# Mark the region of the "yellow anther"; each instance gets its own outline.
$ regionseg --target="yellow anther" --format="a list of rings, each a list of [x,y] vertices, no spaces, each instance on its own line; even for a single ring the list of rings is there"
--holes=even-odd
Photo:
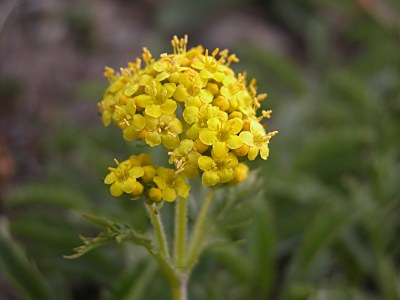
[[[114,69],[111,68],[106,66],[105,68],[104,75],[109,78],[113,76],[115,72]]]
[[[268,118],[268,120],[271,116],[272,110],[268,110],[268,111],[263,110],[262,112],[262,116],[265,118]]]
[[[215,57],[218,53],[220,49],[218,48],[217,48],[212,52],[212,56]]]
[[[142,56],[143,58],[146,63],[146,64],[150,62],[152,58],[152,55],[149,50],[145,47],[143,48],[143,52]]]

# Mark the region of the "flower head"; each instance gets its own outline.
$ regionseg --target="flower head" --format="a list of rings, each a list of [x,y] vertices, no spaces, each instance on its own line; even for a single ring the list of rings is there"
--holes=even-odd
[[[190,188],[185,178],[193,179],[201,176],[203,185],[212,186],[230,183],[235,184],[246,180],[249,170],[244,160],[254,160],[259,154],[262,159],[267,159],[269,154],[269,141],[277,132],[267,132],[261,122],[263,118],[270,118],[271,110],[257,112],[267,94],[257,94],[256,80],[252,79],[248,84],[245,73],[237,74],[231,68],[232,63],[238,62],[238,58],[227,50],[216,49],[210,52],[201,46],[187,49],[187,36],[180,39],[175,36],[171,42],[173,53],[162,53],[158,59],[153,57],[149,50],[144,47],[142,56],[118,71],[106,67],[105,74],[110,83],[98,107],[105,125],[113,123],[122,131],[124,139],[128,141],[142,140],[150,147],[162,146],[168,150],[168,161],[175,169],[170,169],[153,165],[148,154],[133,155],[127,160],[117,164],[117,168],[109,168],[110,172],[104,182],[109,184],[112,195],[119,196],[125,193],[131,195],[144,195],[149,201],[174,201],[178,196],[186,197]]]

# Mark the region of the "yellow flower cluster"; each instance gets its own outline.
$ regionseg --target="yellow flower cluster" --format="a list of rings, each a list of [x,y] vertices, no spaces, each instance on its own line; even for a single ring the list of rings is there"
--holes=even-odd
[[[124,193],[136,197],[145,194],[150,201],[158,202],[164,200],[170,202],[175,200],[178,196],[186,198],[189,193],[190,187],[183,176],[175,173],[175,170],[162,167],[153,167],[150,154],[140,154],[139,156],[131,155],[129,159],[122,162],[115,161],[117,167],[109,167],[110,172],[106,177],[104,182],[110,185],[110,191],[112,195],[116,197],[120,196]]]
[[[173,191],[164,188],[169,177],[180,178],[184,175],[191,179],[201,175],[204,185],[212,186],[222,183],[239,183],[247,177],[248,168],[243,162],[246,158],[253,161],[259,154],[262,159],[267,159],[269,154],[268,142],[277,132],[267,132],[261,122],[263,118],[269,118],[272,111],[262,111],[259,117],[256,112],[260,107],[260,101],[266,98],[266,94],[257,94],[255,79],[247,83],[245,74],[236,74],[230,67],[231,63],[238,62],[238,58],[227,50],[215,49],[211,54],[200,45],[187,51],[187,36],[179,39],[175,36],[172,40],[173,54],[163,54],[156,61],[145,47],[142,56],[144,63],[138,58],[117,72],[110,68],[106,68],[105,75],[109,79],[110,85],[106,91],[103,99],[98,105],[104,124],[108,125],[112,122],[122,130],[124,138],[129,141],[141,140],[151,147],[161,145],[170,151],[169,163],[175,166],[175,170],[162,168],[157,169],[154,182],[158,190],[148,190],[153,198],[168,200],[178,193],[183,194],[183,188]],[[111,183],[112,194],[117,196],[123,192],[134,195],[139,193],[142,184],[138,178],[143,178],[142,170],[128,161],[119,164],[106,179],[106,183]],[[184,187],[183,182],[179,180],[179,186]]]

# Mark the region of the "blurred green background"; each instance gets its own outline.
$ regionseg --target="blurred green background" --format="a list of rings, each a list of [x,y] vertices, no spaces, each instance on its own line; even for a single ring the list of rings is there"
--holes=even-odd
[[[64,260],[61,255],[72,253],[72,248],[80,244],[78,234],[95,235],[99,230],[82,219],[82,214],[87,212],[131,225],[143,232],[150,230],[143,204],[125,198],[113,199],[101,181],[114,157],[121,159],[144,150],[122,140],[119,130],[101,125],[96,106],[107,84],[102,75],[104,64],[118,69],[140,54],[142,47],[147,46],[155,56],[170,50],[169,41],[173,35],[189,34],[189,44],[232,49],[242,61],[233,68],[258,79],[259,90],[270,94],[263,104],[274,111],[269,128],[280,132],[271,142],[271,154],[268,162],[258,161],[252,165],[257,171],[244,186],[219,195],[211,217],[215,227],[211,243],[194,273],[189,289],[190,299],[333,299],[400,299],[400,25],[398,0],[272,0],[268,1],[220,0],[212,1],[176,0],[100,1],[2,0],[0,4],[0,299],[169,299],[168,287],[156,266],[141,248],[126,244],[103,247],[77,260]],[[219,206],[228,198],[237,200],[230,210],[220,213]],[[243,244],[222,248],[226,241],[243,240]],[[191,210],[195,214],[198,199],[192,199]]]

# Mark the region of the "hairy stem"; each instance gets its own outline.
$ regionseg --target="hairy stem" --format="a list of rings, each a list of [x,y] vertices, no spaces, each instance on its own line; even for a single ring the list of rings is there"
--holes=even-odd
[[[174,244],[174,263],[177,268],[182,269],[184,268],[185,259],[186,251],[186,245],[187,223],[187,210],[188,200],[184,198],[179,197],[176,203],[175,216],[175,221]]]
[[[155,205],[153,204],[146,204],[147,210],[150,216],[151,222],[152,222],[157,239],[160,250],[160,253],[162,257],[168,260],[170,259],[170,257],[167,240],[166,237],[163,224],[161,219],[160,212],[156,210]]]
[[[189,273],[197,261],[202,249],[204,236],[205,222],[207,218],[207,215],[213,199],[214,191],[210,190],[208,194],[203,201],[201,208],[196,220],[191,237],[191,240],[189,245],[188,256],[186,266]]]

